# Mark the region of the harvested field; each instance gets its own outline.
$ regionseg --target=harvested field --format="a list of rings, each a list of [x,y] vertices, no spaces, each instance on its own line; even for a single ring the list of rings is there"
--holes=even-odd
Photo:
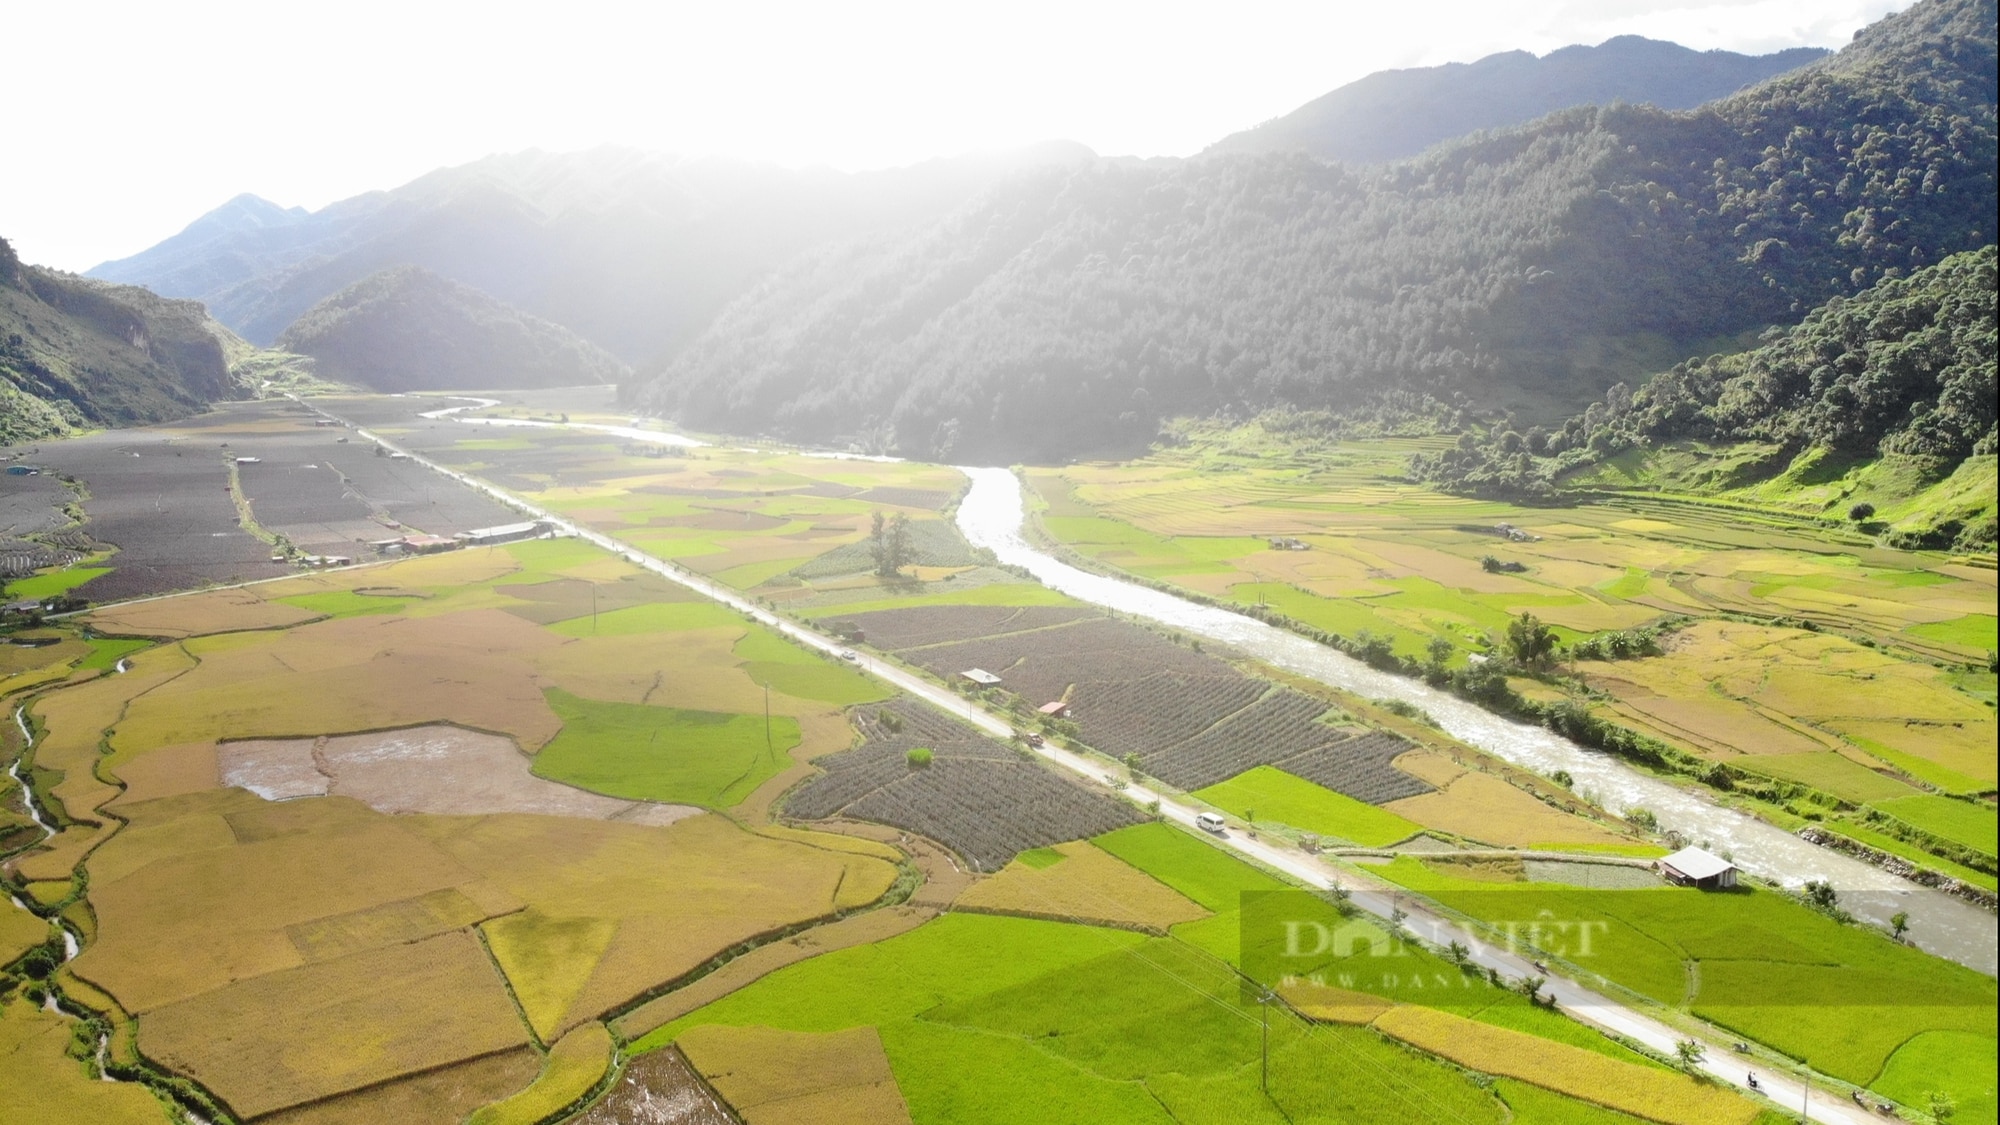
[[[531,1084],[510,1097],[477,1110],[466,1125],[537,1125],[579,1101],[595,1087],[615,1062],[616,1045],[604,1024],[592,1023],[578,1027],[551,1046],[542,1068]],[[453,1119],[464,1120],[463,1113]]]
[[[958,896],[953,909],[1012,914],[1164,934],[1174,924],[1208,916],[1209,912],[1163,884],[1085,841],[1057,845],[1046,853],[1047,862],[1027,862],[1031,852],[1018,857],[995,876],[977,882]]]
[[[246,630],[278,629],[312,620],[318,614],[306,609],[266,599],[264,591],[233,589],[113,606],[92,612],[86,619],[96,630],[108,635],[170,638],[175,639]]]
[[[258,1118],[257,1125],[383,1125],[387,1123],[463,1121],[476,1108],[521,1089],[533,1080],[542,1062],[535,1050],[525,1046],[458,1063]]]
[[[240,634],[185,642],[201,663],[185,676],[133,703],[112,739],[120,757],[152,747],[212,739],[312,737],[325,733],[445,722],[512,734],[525,748],[538,748],[556,734],[560,725],[534,678],[532,660],[564,642],[559,636],[498,610],[478,609],[424,619],[392,615],[335,619],[271,634]]]
[[[723,1103],[676,1050],[670,1048],[647,1053],[631,1060],[607,1094],[581,1115],[573,1119],[569,1125],[737,1125]]]
[[[1470,771],[1439,791],[1385,803],[1384,809],[1425,826],[1468,839],[1504,847],[1547,847],[1574,844],[1615,844],[1629,841],[1602,827],[1543,802],[1495,776]]]
[[[1759,1115],[1758,1105],[1725,1089],[1675,1072],[1622,1062],[1599,1053],[1504,1028],[1495,1027],[1435,1009],[1401,1005],[1383,1014],[1373,1024],[1380,1031],[1476,1071],[1514,1078],[1667,1125],[1748,1125]]]
[[[894,825],[944,843],[979,870],[996,871],[1020,852],[1110,830],[1141,819],[1128,805],[1027,760],[1014,748],[983,737],[928,706],[901,699],[885,707],[860,709],[854,713],[865,739],[863,746],[816,761],[827,773],[808,782],[786,800],[786,813],[813,820],[842,815]],[[931,748],[935,756],[929,767],[912,768],[904,757],[914,747]]]
[[[524,1046],[528,1036],[491,961],[471,934],[459,932],[248,979],[147,1013],[140,1025],[140,1045],[147,1055],[202,1082],[239,1114],[252,1117],[425,1070]]]
[[[675,1043],[685,1058],[749,1125],[907,1125],[910,1117],[876,1030],[870,1026],[818,1033],[779,1030],[774,1028],[709,1025],[689,1029]]]
[[[472,815],[517,812],[661,825],[701,812],[695,807],[616,799],[546,780],[531,773],[529,759],[505,737],[448,726],[425,726],[392,731],[309,740],[267,740],[226,743],[218,751],[222,783],[248,789],[269,800],[331,795],[350,797],[384,813],[430,813]]]
[[[1277,763],[1280,770],[1374,806],[1434,791],[1435,785],[1392,764],[1414,748],[1407,740],[1388,732],[1372,732],[1333,743]]]

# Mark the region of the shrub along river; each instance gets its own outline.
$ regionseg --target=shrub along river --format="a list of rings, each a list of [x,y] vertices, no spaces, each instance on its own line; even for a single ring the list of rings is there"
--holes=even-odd
[[[1421,682],[1377,670],[1322,644],[1247,616],[1071,566],[1029,544],[1022,535],[1024,508],[1020,481],[1006,468],[965,468],[973,484],[958,508],[957,523],[969,542],[992,550],[1003,563],[1024,567],[1046,585],[1080,601],[1151,620],[1192,635],[1225,644],[1279,668],[1364,697],[1400,699],[1424,709],[1449,735],[1547,777],[1562,769],[1572,776],[1575,790],[1588,793],[1612,812],[1649,809],[1663,830],[1674,830],[1716,852],[1726,852],[1743,871],[1796,889],[1808,880],[1825,880],[1837,888],[1841,906],[1860,919],[1884,926],[1900,910],[1910,914],[1909,940],[1928,952],[1994,975],[2000,938],[1993,915],[1974,905],[1813,844],[1757,818],[1716,804],[1701,794],[1641,772],[1609,754],[1588,750],[1546,729],[1507,719]]]

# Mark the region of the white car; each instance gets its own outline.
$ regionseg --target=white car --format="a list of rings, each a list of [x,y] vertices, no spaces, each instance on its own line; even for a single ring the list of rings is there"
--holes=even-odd
[[[838,658],[844,661],[858,663],[859,659],[858,653],[851,649],[842,649],[837,654]]]

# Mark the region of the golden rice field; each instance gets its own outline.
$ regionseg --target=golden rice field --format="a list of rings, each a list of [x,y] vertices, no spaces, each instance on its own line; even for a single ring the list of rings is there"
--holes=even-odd
[[[538,1125],[588,1094],[613,1066],[616,1044],[603,1023],[581,1025],[551,1045],[539,1073],[526,1089],[476,1111],[468,1120],[468,1125]]]
[[[748,1125],[907,1125],[911,1118],[876,1030],[872,1026],[814,1033],[750,1026],[705,1025],[686,1030],[675,1042],[681,1053]]]
[[[1176,924],[1209,916],[1209,911],[1085,840],[1022,854],[993,876],[979,880],[958,896],[953,908],[1086,923],[1163,933]]]
[[[1484,1074],[1513,1078],[1666,1125],[1747,1125],[1760,1114],[1757,1105],[1727,1090],[1686,1075],[1618,1060],[1594,1051],[1479,1022],[1436,1009],[1400,1004],[1376,1018],[1372,1026],[1388,1035]]]
[[[164,1125],[169,1119],[163,1104],[144,1088],[129,1084],[108,1084],[94,1080],[64,1054],[70,1042],[72,1021],[42,1011],[39,1007],[18,996],[0,1001],[0,1087],[10,1119],[26,1122],[89,1122],[93,1125]]]
[[[799,729],[798,763],[850,743],[841,705],[855,674],[784,645],[760,629],[579,543],[532,542],[119,607],[91,619],[96,628],[157,637],[120,675],[80,676],[29,704],[38,733],[34,762],[76,824],[7,866],[13,876],[64,894],[80,861],[91,882],[72,988],[124,1013],[118,1041],[146,1057],[196,1080],[236,1114],[291,1125],[451,1117],[512,1097],[573,1099],[609,1061],[599,1017],[673,982],[733,945],[874,903],[894,884],[899,851],[871,841],[770,826],[760,832],[718,816],[600,820],[522,813],[389,815],[343,795],[270,802],[224,783],[238,741],[359,754],[345,734],[446,723],[506,736],[525,760],[562,730],[551,697],[659,710],[661,715],[783,715]],[[563,1044],[534,1093],[540,1043]],[[298,768],[322,768],[301,748]]]

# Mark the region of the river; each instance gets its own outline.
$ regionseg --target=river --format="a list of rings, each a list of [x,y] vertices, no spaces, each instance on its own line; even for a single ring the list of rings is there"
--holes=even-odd
[[[1080,601],[1155,621],[1187,634],[1219,642],[1279,668],[1364,697],[1402,699],[1423,709],[1454,738],[1545,776],[1567,770],[1577,791],[1587,792],[1613,812],[1649,809],[1663,830],[1671,829],[1713,851],[1726,852],[1743,871],[1794,888],[1810,880],[1826,880],[1838,889],[1841,906],[1859,918],[1886,927],[1892,914],[1906,910],[1910,918],[1909,940],[1927,951],[1993,975],[2000,956],[2000,934],[1993,915],[1976,906],[1805,841],[1772,825],[1630,767],[1613,756],[1586,749],[1543,728],[1509,720],[1421,682],[1376,670],[1322,644],[1247,616],[1071,566],[1028,543],[1023,535],[1024,510],[1021,481],[1006,468],[963,468],[973,485],[958,507],[957,525],[971,543],[992,550],[1001,562],[1026,568],[1042,583]]]

